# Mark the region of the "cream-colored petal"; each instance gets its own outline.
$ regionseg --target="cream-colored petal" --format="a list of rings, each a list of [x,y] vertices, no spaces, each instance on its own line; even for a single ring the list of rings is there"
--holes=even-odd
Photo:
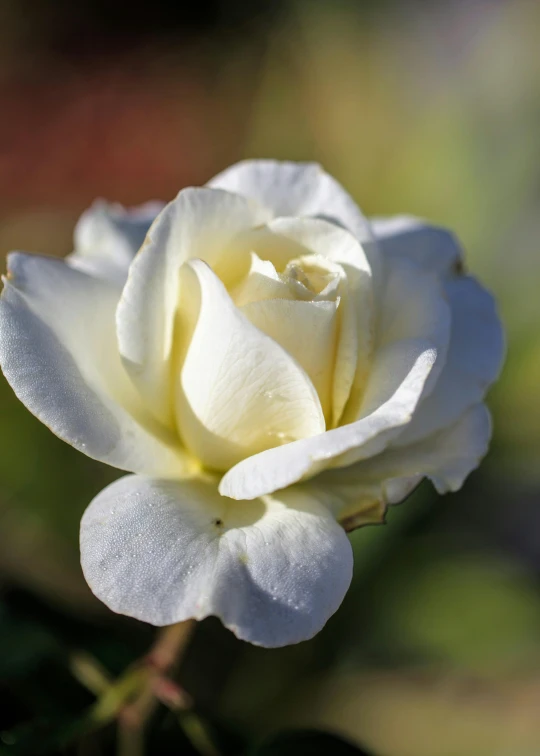
[[[379,281],[383,264],[381,250],[375,241],[371,225],[362,213],[352,198],[337,181],[324,171],[318,164],[268,160],[246,160],[230,167],[212,179],[208,185],[256,199],[270,209],[274,217],[303,217],[323,219],[348,230],[363,244],[375,282]]]
[[[371,266],[360,243],[347,231],[320,219],[278,218],[268,223],[268,231],[275,236],[287,240],[292,246],[290,255],[298,256],[299,250],[307,250],[339,266],[345,275],[338,288],[340,299],[340,323],[335,366],[332,404],[333,408],[331,424],[334,428],[340,422],[346,404],[350,400],[350,417],[358,409],[369,369],[374,327],[374,309]]]
[[[225,261],[230,258],[249,261],[253,252],[262,260],[270,262],[278,274],[284,272],[288,263],[310,253],[309,249],[272,229],[268,223],[239,233],[231,244]],[[223,270],[216,269],[217,273],[228,286],[228,281],[223,275],[227,266],[223,265]]]
[[[118,352],[114,330],[114,314],[119,294],[118,288],[106,281],[74,269],[60,260],[17,253],[9,257],[8,276],[0,304],[0,358],[5,376],[23,403],[58,436],[89,456],[121,469],[175,477],[184,475],[188,464],[178,445],[177,439],[167,434],[146,411],[124,371]]]
[[[436,349],[428,342],[411,340],[390,345],[378,354],[374,367],[374,386],[379,385],[378,398],[373,387],[372,401],[379,402],[375,411],[354,423],[328,431],[313,438],[308,438],[260,453],[242,461],[229,471],[221,480],[220,491],[223,495],[238,499],[249,499],[284,488],[304,478],[314,475],[331,464],[342,463],[347,454],[351,451],[353,461],[379,453],[404,424],[408,422],[417,404],[436,357]]]
[[[345,229],[319,218],[300,218],[278,217],[268,222],[266,227],[270,234],[283,238],[291,243],[291,249],[304,250],[304,254],[309,253],[318,255],[332,262],[357,268],[369,278],[371,274],[370,265],[362,246],[352,233]],[[301,256],[296,252],[295,257]]]
[[[240,308],[250,322],[284,348],[286,352],[292,356],[305,371],[311,380],[318,394],[325,417],[331,418],[331,396],[336,346],[337,311],[339,303],[332,301],[292,301],[280,299],[271,299],[252,303]]]
[[[400,503],[412,493],[418,486],[423,481],[423,474],[416,474],[414,475],[397,477],[386,480],[383,485],[384,499],[388,505],[396,504]]]
[[[296,487],[316,499],[329,510],[347,532],[369,525],[383,524],[386,520],[387,509],[390,505],[403,502],[416,489],[423,479],[422,475],[407,476],[392,478],[381,481],[362,480],[355,476],[342,475],[343,472],[354,468],[341,468],[326,472]]]
[[[177,417],[179,431],[187,446],[205,465],[218,470],[226,470],[244,458],[286,442],[323,433],[325,424],[320,402],[312,382],[301,367],[282,347],[253,325],[234,304],[222,283],[207,265],[198,259],[184,266],[182,280],[182,305],[179,325],[183,350],[179,356],[180,374],[177,386]]]
[[[453,425],[407,447],[389,447],[380,454],[347,467],[325,471],[307,483],[312,496],[319,490],[319,500],[332,510],[339,521],[363,514],[368,499],[386,504],[397,503],[410,493],[423,477],[430,477],[440,494],[458,490],[472,470],[476,468],[487,450],[491,433],[491,422],[488,410],[484,404],[478,404],[469,410]]]
[[[231,296],[236,305],[240,307],[255,302],[271,299],[293,299],[294,295],[292,290],[277,272],[273,264],[268,260],[262,260],[255,252],[251,252],[251,262],[249,271],[239,284],[230,291]]]
[[[332,427],[345,424],[344,415],[346,407],[354,408],[360,405],[371,366],[373,343],[374,316],[372,290],[370,285],[363,273],[355,268],[344,265],[346,277],[340,284],[340,324],[334,375],[333,394],[333,406]],[[355,413],[353,408],[351,414]]]
[[[449,309],[435,275],[424,272],[408,260],[396,260],[385,278],[377,308],[376,344],[368,380],[357,409],[346,406],[344,423],[352,415],[348,423],[317,438],[301,441],[282,449],[274,449],[242,462],[226,474],[221,483],[221,492],[234,498],[248,498],[289,485],[330,465],[345,466],[378,453],[396,437],[411,420],[421,397],[426,394],[426,385],[434,366],[440,371],[439,363],[444,363],[449,338],[450,320]]]
[[[331,466],[347,466],[361,459],[373,456],[387,446],[389,442],[403,431],[412,418],[435,366],[437,357],[437,347],[430,340],[409,338],[392,342],[379,348],[373,358],[359,414],[359,419],[343,428],[354,427],[366,422],[368,429],[376,417],[385,427],[372,438],[369,438],[360,445],[352,446],[333,458]]]
[[[181,190],[176,199],[167,205],[154,222],[141,249],[134,260],[117,310],[117,332],[121,354],[130,377],[154,414],[164,423],[172,425],[174,413],[170,368],[170,361],[173,343],[173,330],[179,295],[179,273],[181,265],[189,258],[200,258],[212,265],[217,265],[228,244],[240,231],[265,222],[267,213],[238,195],[207,188]],[[229,273],[235,264],[235,259],[228,259]],[[249,258],[240,262],[249,265]]]

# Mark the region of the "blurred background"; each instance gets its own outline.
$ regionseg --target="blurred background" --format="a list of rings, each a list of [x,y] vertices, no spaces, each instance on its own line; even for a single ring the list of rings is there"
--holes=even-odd
[[[458,494],[438,497],[426,483],[403,505],[390,511],[387,526],[357,530],[351,535],[356,559],[353,585],[342,607],[314,641],[270,652],[241,643],[211,618],[200,624],[180,675],[202,719],[190,724],[157,712],[153,721],[149,754],[240,754],[248,743],[285,728],[314,727],[339,733],[376,756],[534,756],[540,753],[540,259],[540,4],[532,0],[347,1],[209,0],[199,2],[138,4],[125,0],[0,0],[0,256],[14,248],[62,256],[71,251],[73,225],[81,211],[99,196],[130,205],[153,199],[170,199],[185,185],[203,183],[224,167],[246,156],[318,160],[350,191],[367,214],[412,213],[455,229],[465,246],[468,266],[497,295],[510,349],[503,377],[489,396],[496,431],[490,455]],[[84,507],[116,473],[80,454],[56,438],[19,404],[2,378],[0,394],[0,754],[109,754],[113,736],[108,730],[74,734],[73,725],[93,701],[88,669],[115,676],[150,646],[154,629],[111,613],[89,593],[78,560],[78,526]],[[202,722],[217,734],[213,745],[193,745]]]

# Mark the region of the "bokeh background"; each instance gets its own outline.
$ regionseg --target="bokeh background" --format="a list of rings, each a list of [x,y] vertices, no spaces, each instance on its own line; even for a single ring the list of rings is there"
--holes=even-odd
[[[534,756],[540,753],[540,215],[540,5],[534,0],[441,0],[437,2],[317,0],[298,2],[218,0],[171,4],[104,0],[0,0],[0,255],[14,248],[62,256],[71,251],[73,225],[81,211],[99,196],[126,204],[173,197],[182,186],[201,183],[244,156],[318,160],[345,185],[368,214],[413,213],[455,229],[465,246],[468,265],[497,296],[510,348],[503,376],[490,395],[496,434],[488,457],[459,493],[439,498],[426,483],[405,504],[390,511],[387,526],[358,530],[351,535],[356,557],[354,583],[342,607],[314,641],[270,652],[241,643],[211,618],[199,626],[180,675],[206,721],[223,734],[221,753],[240,753],[246,743],[287,727],[317,727],[341,733],[378,756]],[[153,628],[112,614],[89,593],[78,562],[78,524],[87,502],[117,474],[61,443],[17,402],[2,378],[0,396],[0,753],[107,754],[113,739],[107,731],[57,738],[93,701],[84,670],[98,668],[114,676],[145,651],[153,639]],[[171,723],[164,714],[154,722],[149,754],[191,753],[185,724]]]

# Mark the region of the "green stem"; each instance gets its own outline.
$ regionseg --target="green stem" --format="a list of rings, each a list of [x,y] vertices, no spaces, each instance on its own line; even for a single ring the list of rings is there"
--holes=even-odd
[[[117,750],[118,756],[144,756],[144,729],[147,721],[157,706],[154,690],[156,682],[178,665],[187,648],[195,627],[195,620],[189,620],[161,629],[155,643],[144,661],[143,666],[128,672],[123,680],[125,685],[119,692],[126,695],[123,701],[124,705],[117,708],[116,713],[118,717],[118,731]],[[102,708],[108,713],[107,705],[107,693],[102,700]],[[143,678],[136,676],[142,672]],[[119,685],[123,684],[121,679]]]

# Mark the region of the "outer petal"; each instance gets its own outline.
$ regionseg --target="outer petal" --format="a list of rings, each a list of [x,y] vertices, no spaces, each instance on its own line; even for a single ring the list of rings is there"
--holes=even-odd
[[[172,392],[169,367],[173,338],[173,329],[179,294],[179,269],[188,258],[200,258],[212,265],[216,264],[232,238],[242,231],[267,220],[267,213],[239,196],[207,188],[181,190],[175,200],[168,205],[158,217],[148,233],[146,241],[130,268],[130,273],[118,307],[117,326],[120,351],[132,380],[157,417],[165,423],[173,423]]]
[[[370,219],[372,229],[381,251],[386,260],[407,258],[425,270],[445,275],[458,271],[462,265],[462,254],[460,246],[454,234],[446,229],[428,224],[421,220],[410,216],[396,216],[387,218],[374,218]]]
[[[115,286],[71,268],[62,261],[13,253],[9,260],[9,272],[0,304],[0,358],[5,375],[23,404],[61,438],[90,456],[122,469],[151,472],[162,475],[181,474],[184,464],[179,453],[167,439],[153,434],[149,429],[159,432],[145,416],[136,394],[122,368],[114,336],[114,313],[119,293]]]
[[[288,491],[279,496],[238,504],[219,496],[213,484],[191,481],[180,483],[130,476],[114,483],[99,494],[86,511],[81,523],[81,551],[84,574],[92,589],[111,609],[157,625],[216,615],[240,638],[262,646],[275,647],[299,642],[315,635],[339,606],[350,583],[352,568],[351,548],[345,533],[326,510],[308,496],[299,492]]]
[[[325,473],[300,486],[330,510],[347,533],[364,526],[384,523],[389,505],[400,503],[410,495],[424,479],[423,475],[404,476],[380,481],[360,480],[352,474],[349,478],[343,472],[353,468],[339,468],[337,475],[326,480]],[[328,471],[331,477],[334,471]]]
[[[315,437],[301,440],[249,457],[232,468],[221,480],[219,493],[237,499],[250,499],[285,487],[303,478],[317,473],[331,462],[340,463],[340,457],[351,450],[355,452],[351,462],[377,453],[386,446],[398,429],[410,420],[436,357],[436,350],[430,342],[409,340],[391,345],[380,351],[372,372],[373,387],[372,402],[379,402],[376,410],[356,422],[326,432]],[[374,394],[377,388],[379,392],[377,401]]]
[[[75,229],[75,251],[67,257],[68,263],[75,268],[123,286],[127,278],[129,267],[142,243],[151,224],[164,205],[159,202],[150,202],[135,208],[125,209],[120,205],[97,201],[80,218]]]
[[[413,487],[426,475],[432,480],[439,493],[458,490],[472,470],[476,468],[487,450],[491,433],[491,422],[489,412],[484,404],[477,404],[466,412],[454,425],[407,447],[387,449],[380,454],[348,467],[326,471],[306,484],[311,494],[316,496],[330,508],[339,520],[351,522],[363,517],[369,501],[383,505],[396,503],[408,495]]]
[[[359,239],[371,238],[370,226],[352,198],[335,179],[328,174],[316,163],[281,162],[272,160],[246,160],[230,167],[208,182],[209,186],[233,192],[255,199],[272,211],[274,216],[318,216],[328,219],[346,227]]]
[[[179,363],[182,367],[178,388],[177,413],[179,431],[186,444],[206,466],[224,471],[245,457],[291,440],[322,433],[326,428],[320,402],[312,383],[302,368],[281,346],[251,323],[233,303],[222,283],[207,265],[199,260],[193,260],[183,269],[182,284],[183,305],[179,314],[184,343]]]
[[[423,344],[430,344],[433,349],[434,360],[426,380],[422,385],[420,395],[410,395],[402,407],[408,407],[404,421],[395,426],[385,427],[383,438],[388,442],[394,436],[402,432],[404,426],[413,418],[418,402],[431,391],[444,366],[450,337],[450,310],[437,276],[420,268],[406,259],[395,259],[386,272],[382,286],[378,293],[376,332],[374,339],[374,356],[361,393],[352,393],[342,419],[343,424],[369,418],[375,413],[379,414],[396,390],[397,381],[407,375],[407,367],[412,364]],[[371,449],[363,447],[352,448],[333,462],[333,466],[345,466],[372,455]]]
[[[397,343],[410,339],[425,339],[435,345],[437,352],[436,362],[424,390],[424,396],[432,389],[438,376],[444,368],[449,346],[451,327],[451,317],[450,308],[438,277],[432,273],[405,259],[395,259],[387,267],[384,283],[376,303],[377,320],[374,351],[380,350],[390,344]],[[366,414],[366,406],[370,405],[371,380],[359,411]],[[350,418],[355,405],[346,408],[345,418]]]
[[[400,445],[407,445],[455,422],[465,410],[483,399],[488,388],[500,372],[504,354],[504,335],[492,296],[471,277],[458,277],[447,282],[445,288],[452,314],[451,340],[445,366],[432,393],[422,401],[410,425],[395,442]]]

